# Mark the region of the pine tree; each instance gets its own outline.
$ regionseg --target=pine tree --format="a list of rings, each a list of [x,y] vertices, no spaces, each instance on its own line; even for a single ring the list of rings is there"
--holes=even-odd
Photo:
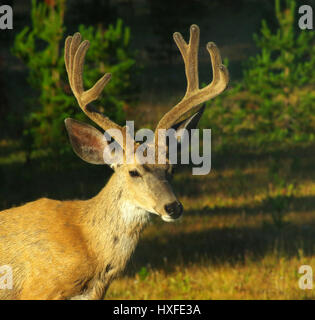
[[[59,0],[43,2],[32,0],[32,8],[31,15],[32,27],[25,27],[16,37],[12,52],[17,56],[28,66],[29,72],[28,80],[35,92],[35,98],[30,101],[24,123],[25,127],[23,145],[29,152],[42,148],[52,152],[57,155],[70,150],[70,146],[67,142],[67,136],[64,129],[64,119],[68,117],[79,119],[86,119],[84,114],[80,110],[70,89],[64,65],[63,50],[65,34],[64,17],[66,6],[66,0]],[[89,40],[91,44],[86,57],[84,80],[86,89],[90,87],[106,72],[112,73],[112,79],[106,87],[98,104],[106,109],[106,115],[118,123],[122,123],[124,116],[124,105],[134,98],[139,90],[135,85],[134,76],[137,72],[135,61],[136,52],[130,48],[130,29],[124,26],[119,18],[116,25],[111,25],[105,30],[99,28],[79,26],[79,30],[83,38]]]
[[[285,145],[303,141],[308,142],[314,140],[315,110],[315,32],[298,29],[296,4],[295,0],[286,0],[286,6],[282,7],[283,1],[275,0],[275,15],[278,27],[275,31],[271,30],[266,21],[263,19],[260,35],[254,35],[255,42],[260,51],[255,57],[250,58],[244,72],[243,81],[215,100],[207,110],[202,125],[211,127],[222,145],[234,146],[240,144],[250,147],[268,148],[272,146],[278,148],[280,144]]]

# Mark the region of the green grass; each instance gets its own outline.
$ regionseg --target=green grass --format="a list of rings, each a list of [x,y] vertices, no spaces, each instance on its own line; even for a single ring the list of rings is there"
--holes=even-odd
[[[259,261],[253,260],[249,257],[244,262],[240,262],[233,264],[226,262],[219,264],[206,263],[189,265],[178,265],[173,272],[167,272],[160,270],[150,269],[149,274],[146,279],[142,280],[137,274],[133,277],[125,277],[113,283],[109,290],[107,298],[114,299],[209,299],[213,300],[230,299],[314,299],[315,295],[311,290],[300,290],[297,283],[300,275],[296,272],[301,264],[310,263],[315,264],[315,258],[280,258],[276,255],[272,254],[268,254]]]
[[[315,187],[314,146],[307,148],[299,148],[266,154],[261,153],[213,154],[212,170],[208,176],[192,176],[190,168],[184,168],[178,171],[174,178],[173,185],[186,211],[179,222],[168,224],[156,217],[144,232],[135,253],[123,275],[111,285],[106,298],[113,299],[315,299],[315,290],[301,290],[298,286],[299,275],[298,270],[303,263],[315,267]],[[91,166],[82,162],[74,156],[66,159],[66,163],[73,163],[66,171],[61,171],[57,164],[46,164],[44,154],[38,154],[28,165],[24,163],[25,158],[18,144],[8,141],[2,141],[0,145],[1,195],[0,204],[2,209],[44,196],[61,199],[78,198],[87,198],[98,192],[106,182],[110,170],[104,167]]]

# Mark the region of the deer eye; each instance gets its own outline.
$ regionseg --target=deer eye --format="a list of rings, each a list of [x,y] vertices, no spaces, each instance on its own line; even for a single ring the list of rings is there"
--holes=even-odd
[[[129,175],[132,177],[140,177],[141,176],[139,172],[136,170],[131,170],[130,172],[129,170]]]

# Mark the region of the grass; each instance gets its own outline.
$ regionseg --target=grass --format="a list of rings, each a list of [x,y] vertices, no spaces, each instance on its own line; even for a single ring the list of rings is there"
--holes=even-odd
[[[192,176],[190,168],[183,168],[176,173],[173,184],[185,209],[184,217],[176,223],[167,224],[156,217],[144,232],[135,253],[130,262],[125,273],[110,286],[107,299],[315,299],[315,290],[299,290],[298,282],[300,275],[297,270],[304,264],[315,267],[315,189],[314,146],[266,154],[214,154],[212,161],[212,170],[208,176]],[[61,199],[78,198],[87,198],[97,193],[105,183],[110,170],[82,163],[75,157],[66,160],[77,165],[62,172],[45,166],[45,157],[35,157],[30,164],[25,165],[23,153],[17,144],[3,141],[0,145],[1,193],[0,205],[2,209],[44,196]]]
[[[254,261],[249,257],[242,263],[240,262],[233,264],[226,262],[218,265],[214,265],[210,263],[196,264],[189,266],[180,265],[172,272],[168,273],[158,270],[150,270],[149,274],[143,281],[137,274],[133,277],[125,277],[113,283],[109,291],[107,298],[114,299],[206,299],[214,300],[229,299],[314,299],[314,293],[310,290],[304,291],[298,288],[298,283],[299,275],[297,271],[300,265],[304,263],[315,263],[315,259],[289,258],[280,258],[276,255],[272,254],[268,254],[261,261]]]

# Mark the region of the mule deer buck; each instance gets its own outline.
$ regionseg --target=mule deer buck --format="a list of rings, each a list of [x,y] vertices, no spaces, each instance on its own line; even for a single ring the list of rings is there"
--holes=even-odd
[[[17,207],[2,211],[0,215],[0,265],[8,265],[12,268],[13,278],[13,289],[0,289],[0,298],[5,299],[103,299],[110,284],[124,269],[138,241],[139,235],[152,213],[158,215],[167,222],[175,220],[181,216],[183,207],[174,194],[166,177],[173,167],[169,161],[164,164],[141,164],[135,163],[113,164],[114,173],[105,186],[96,196],[89,200],[61,201],[44,198]],[[203,111],[200,104],[218,95],[226,88],[229,79],[227,70],[222,64],[220,53],[214,43],[208,43],[207,47],[212,63],[213,81],[207,86],[199,90],[198,65],[199,27],[193,24],[190,29],[190,39],[188,45],[179,33],[174,33],[174,39],[184,60],[187,82],[187,91],[182,100],[161,118],[155,130],[156,140],[152,148],[156,148],[158,137],[158,129],[181,128],[191,129],[197,125]],[[65,64],[71,89],[80,107],[86,115],[104,130],[115,128],[126,138],[128,131],[94,109],[88,104],[98,98],[111,76],[106,73],[90,90],[84,91],[83,84],[83,68],[85,57],[89,44],[88,40],[81,41],[81,35],[77,33],[65,40]],[[66,119],[65,122],[72,146],[76,154],[88,163],[97,164],[104,164],[104,150],[108,143],[101,132],[89,125],[72,119]],[[126,144],[117,138],[122,149],[126,154]]]

